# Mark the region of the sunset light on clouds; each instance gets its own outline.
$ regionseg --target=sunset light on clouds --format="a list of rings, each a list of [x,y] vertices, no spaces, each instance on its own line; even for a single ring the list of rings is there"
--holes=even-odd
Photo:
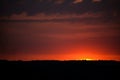
[[[0,9],[1,10],[0,17],[0,38],[1,36],[0,45],[0,59],[15,60],[120,60],[120,17],[119,13],[120,13],[118,6],[119,0],[29,0],[23,0],[19,1],[9,0],[1,0],[0,3],[1,4]]]

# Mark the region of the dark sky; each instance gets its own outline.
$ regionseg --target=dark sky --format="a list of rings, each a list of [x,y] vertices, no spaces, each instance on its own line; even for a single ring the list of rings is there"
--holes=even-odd
[[[15,60],[38,60],[36,59],[43,60],[52,60],[50,59],[56,60],[60,60],[81,59],[104,59],[106,60],[111,59],[116,60],[120,60],[120,5],[120,0],[0,0],[0,59]]]

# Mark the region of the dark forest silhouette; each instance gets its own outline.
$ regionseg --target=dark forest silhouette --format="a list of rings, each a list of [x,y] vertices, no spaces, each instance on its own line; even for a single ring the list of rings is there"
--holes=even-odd
[[[84,61],[86,60],[80,61],[51,61],[53,60],[49,61],[44,60],[42,61],[11,61],[1,60],[0,63],[0,68],[1,78],[3,78],[3,80],[10,79],[16,79],[27,80],[31,79],[36,80],[68,80],[70,79],[75,80],[109,80],[110,79],[114,80],[118,80],[120,79],[119,75],[120,69],[120,62],[116,61]]]

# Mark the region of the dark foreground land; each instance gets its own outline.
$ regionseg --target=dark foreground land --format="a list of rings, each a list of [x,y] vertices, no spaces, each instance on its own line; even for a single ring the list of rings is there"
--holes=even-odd
[[[0,80],[32,80],[30,79],[35,80],[120,80],[120,62],[114,61],[5,61],[1,60],[0,63]]]

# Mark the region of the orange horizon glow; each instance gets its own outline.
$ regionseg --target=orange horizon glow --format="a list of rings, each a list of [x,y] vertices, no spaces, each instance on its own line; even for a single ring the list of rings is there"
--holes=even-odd
[[[21,60],[25,61],[38,60],[57,60],[61,61],[70,60],[84,60],[88,61],[97,60],[111,60],[120,61],[120,57],[117,55],[112,55],[114,54],[111,55],[107,54],[109,55],[99,54],[86,53],[82,54],[77,53],[75,54],[76,53],[73,53],[69,54],[45,54],[47,55],[41,54],[42,55],[38,54],[34,55],[34,54],[20,55],[16,55],[12,56],[2,57],[2,59],[11,60]]]

